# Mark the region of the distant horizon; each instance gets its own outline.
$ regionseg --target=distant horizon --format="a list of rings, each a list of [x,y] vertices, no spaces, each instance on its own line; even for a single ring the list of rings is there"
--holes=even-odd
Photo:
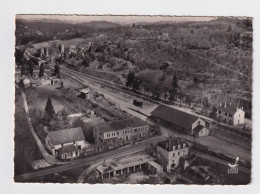
[[[29,15],[17,14],[16,17],[17,19],[36,20],[48,19],[66,21],[66,22],[77,23],[96,21],[103,21],[116,23],[121,24],[143,23],[164,22],[176,22],[203,21],[209,21],[217,18],[218,17],[210,16],[211,17],[203,16],[150,16],[128,15],[55,15],[43,14],[39,15],[27,14]]]

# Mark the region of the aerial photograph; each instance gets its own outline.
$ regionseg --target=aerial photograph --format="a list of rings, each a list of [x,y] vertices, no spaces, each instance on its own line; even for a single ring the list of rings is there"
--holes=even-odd
[[[13,178],[16,183],[144,184],[183,185],[247,185],[251,183],[252,117],[252,98],[253,30],[251,17],[212,17],[168,16],[58,15],[27,15],[17,14],[15,20],[15,73],[14,170]]]

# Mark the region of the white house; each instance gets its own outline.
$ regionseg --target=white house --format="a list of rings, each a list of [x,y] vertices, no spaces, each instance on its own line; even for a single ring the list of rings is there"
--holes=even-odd
[[[237,125],[244,124],[245,110],[244,112],[243,107],[240,108],[230,103],[226,103],[220,103],[219,107],[217,109],[217,119],[218,121],[226,123],[232,125]]]
[[[85,138],[83,133],[81,127],[77,127],[79,128],[73,128],[56,131],[50,131],[47,136],[45,140],[45,144],[47,149],[54,155],[58,156],[62,159],[66,159],[75,157],[79,155],[79,150],[83,149],[86,145],[85,142]]]
[[[179,161],[181,157],[186,156],[189,154],[189,150],[188,143],[178,138],[171,138],[168,140],[162,141],[158,143],[157,148],[157,156],[161,163],[163,167],[164,171],[169,172],[179,166]]]

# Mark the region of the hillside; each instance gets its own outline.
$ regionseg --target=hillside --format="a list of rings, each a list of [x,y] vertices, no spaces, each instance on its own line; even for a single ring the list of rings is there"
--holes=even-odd
[[[139,23],[121,26],[116,24],[104,21],[75,24],[62,23],[51,29],[47,27],[47,24],[28,24],[28,29],[35,28],[39,25],[39,29],[46,27],[46,33],[53,33],[50,36],[60,39],[67,37],[73,38],[85,37],[84,41],[78,43],[78,47],[77,52],[66,55],[64,60],[78,68],[94,71],[107,73],[116,76],[122,81],[127,81],[127,76],[129,71],[133,71],[138,81],[139,90],[150,93],[156,98],[164,98],[168,100],[172,94],[172,79],[175,74],[178,80],[178,90],[175,95],[175,102],[182,101],[198,107],[211,108],[218,105],[220,101],[231,101],[236,104],[245,108],[249,118],[251,114],[252,84],[252,19],[230,18],[217,18],[217,19],[205,22],[191,22],[167,23],[163,22],[151,23]],[[73,59],[78,62],[73,65]],[[17,35],[17,42],[21,40]]]

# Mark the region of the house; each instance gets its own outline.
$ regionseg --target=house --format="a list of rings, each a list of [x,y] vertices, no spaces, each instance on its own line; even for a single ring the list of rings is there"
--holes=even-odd
[[[46,148],[54,155],[58,156],[62,159],[66,159],[73,158],[79,156],[79,151],[84,148],[85,148],[86,144],[85,143],[85,138],[83,133],[81,127],[77,127],[79,128],[73,128],[56,131],[50,131],[47,135],[45,141]]]
[[[114,121],[107,123],[99,124],[94,131],[94,133],[95,141],[101,143],[107,142],[110,143],[122,142],[126,141],[127,142],[132,141],[136,141],[147,138],[148,136],[149,128],[147,123],[142,120],[138,118],[133,118],[126,120]]]
[[[244,124],[245,110],[244,112],[243,107],[240,108],[234,105],[235,104],[228,103],[224,102],[226,103],[220,103],[220,104],[217,108],[217,119],[218,121],[226,123],[230,125],[237,125]]]
[[[157,157],[160,161],[163,167],[164,171],[169,172],[179,166],[180,158],[188,155],[189,153],[189,148],[188,143],[178,138],[170,138],[169,140],[165,140],[158,143],[157,146]]]
[[[200,137],[206,136],[209,134],[209,130],[206,126],[206,122],[202,119],[196,116],[179,110],[174,108],[163,105],[159,105],[156,109],[151,112],[151,117],[153,118],[159,123],[163,124],[172,129],[178,130],[193,136],[194,135]],[[195,132],[194,130],[197,126],[201,126],[203,127],[198,127]],[[199,133],[201,135],[195,135]]]
[[[86,89],[82,89],[80,92],[80,97],[84,99],[91,99],[91,93],[89,88],[84,88]]]

